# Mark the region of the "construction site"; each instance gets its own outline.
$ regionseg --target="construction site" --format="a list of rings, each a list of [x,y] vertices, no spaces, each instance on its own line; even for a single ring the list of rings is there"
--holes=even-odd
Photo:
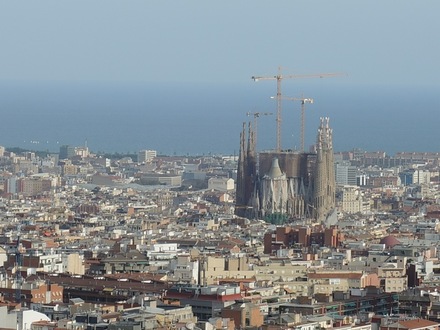
[[[243,217],[263,219],[268,222],[275,224],[281,224],[298,220],[320,223],[332,221],[335,217],[335,191],[336,187],[334,170],[332,134],[328,117],[321,117],[316,140],[312,151],[305,152],[305,105],[313,103],[313,99],[302,96],[297,98],[283,96],[281,92],[282,79],[315,78],[331,77],[341,75],[336,73],[307,75],[282,75],[280,68],[276,76],[260,77],[252,77],[253,81],[266,80],[276,80],[277,84],[276,104],[276,146],[274,150],[257,151],[258,118],[263,115],[268,115],[272,113],[248,113],[248,117],[252,115],[255,120],[244,123],[240,135],[240,146],[237,175],[235,215]],[[282,100],[301,101],[301,145],[299,150],[283,150],[281,146],[282,106]]]

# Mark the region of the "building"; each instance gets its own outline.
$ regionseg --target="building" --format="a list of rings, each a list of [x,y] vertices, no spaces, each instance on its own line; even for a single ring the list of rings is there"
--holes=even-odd
[[[399,258],[396,263],[386,263],[378,267],[377,272],[380,279],[380,285],[384,292],[400,292],[405,291],[408,287],[408,276],[406,270],[406,258]]]
[[[60,160],[64,159],[68,159],[74,157],[76,154],[75,147],[67,145],[62,145],[60,148],[59,154],[59,158]]]
[[[406,186],[411,185],[414,183],[414,170],[410,170],[406,171],[399,173],[399,177],[401,181],[402,185]]]
[[[249,122],[247,145],[246,142],[246,127],[244,122],[242,130],[240,134],[240,147],[238,164],[237,175],[236,197],[235,214],[242,217],[249,216],[259,211],[259,205],[256,203],[257,199],[256,192],[258,179],[257,178],[257,166],[255,137],[250,123]]]
[[[64,176],[74,176],[78,174],[78,166],[74,165],[69,162],[65,162],[61,167],[61,174]]]
[[[48,192],[51,190],[53,182],[50,178],[46,178],[37,176],[33,177],[25,178],[18,180],[18,192],[22,193],[26,196],[36,196],[44,192]]]
[[[155,150],[142,150],[138,152],[138,163],[151,162],[157,155],[157,151]]]
[[[123,179],[121,179],[121,177],[114,175],[103,175],[96,173],[91,178],[91,183],[95,185],[104,186],[113,186],[119,183],[123,183]]]
[[[64,290],[63,286],[54,283],[48,284],[43,281],[39,280],[34,280],[36,281],[23,282],[20,291],[20,296],[23,304],[29,307],[32,303],[37,304],[45,304],[55,302],[59,302],[63,301],[63,294]],[[0,291],[4,299],[14,301],[17,293],[17,289],[15,288],[15,284],[11,281],[3,280],[0,287]]]
[[[180,175],[169,174],[151,173],[146,173],[148,174],[144,174],[141,178],[141,184],[150,185],[163,185],[174,186],[176,187],[181,186],[182,182],[182,176]]]
[[[227,191],[231,191],[235,188],[235,184],[233,179],[229,178],[215,178],[213,177],[208,180],[208,189],[211,189],[225,192]]]
[[[149,304],[150,306],[145,307],[146,314],[154,315],[157,323],[157,327],[162,327],[166,329],[170,329],[178,323],[185,323],[185,324],[197,322],[197,318],[194,316],[193,311],[191,306],[180,306],[166,305],[156,306],[150,302]]]
[[[439,323],[433,321],[417,318],[419,319],[401,320],[400,320],[394,323],[383,325],[380,326],[380,330],[438,330],[439,328]]]
[[[317,271],[309,272],[307,276],[311,285],[312,294],[323,294],[330,295],[336,291],[349,292],[350,289],[364,289],[369,286],[379,287],[379,280],[376,273],[367,274],[361,271],[350,271],[328,270],[323,270],[321,271]]]
[[[81,158],[85,158],[90,156],[90,152],[87,146],[80,146],[75,148],[75,155],[81,157]]]
[[[316,221],[324,221],[327,217],[335,208],[335,180],[333,154],[332,135],[332,130],[329,126],[329,117],[325,118],[321,118],[320,126],[318,130],[317,146],[317,154],[315,166],[314,184],[313,191],[313,214]]]
[[[356,185],[358,186],[362,186],[362,187],[367,185],[367,176],[364,174],[359,174],[357,175],[356,176]]]
[[[41,313],[31,310],[24,310],[20,311],[16,310],[8,311],[8,306],[0,306],[0,311],[1,329],[10,330],[20,329],[24,330],[37,329],[42,329],[38,327],[38,323],[35,328],[33,323],[44,322],[48,322],[51,320],[45,314]],[[49,329],[48,327],[43,329]]]
[[[336,163],[335,166],[336,184],[341,185],[356,185],[357,183],[357,169],[356,167],[346,163]]]
[[[398,295],[393,293],[378,293],[375,288],[367,288],[361,296],[354,296],[349,294],[349,293],[337,294],[333,300],[328,302],[319,302],[313,301],[309,304],[303,303],[284,303],[279,306],[280,313],[299,313],[303,315],[354,315],[360,312],[372,312],[378,315],[386,315],[393,311],[398,312]]]
[[[414,171],[413,179],[413,183],[422,184],[429,184],[431,179],[431,173],[429,172],[430,171],[417,169],[417,170]]]
[[[222,308],[221,315],[222,318],[229,318],[234,320],[234,323],[237,328],[243,329],[247,327],[259,327],[263,325],[264,321],[264,317],[261,311],[259,306],[251,303],[237,303],[233,305],[223,309]]]
[[[20,181],[17,177],[11,177],[4,180],[4,186],[3,188],[5,193],[7,193],[14,194],[18,192],[17,185]]]
[[[399,175],[402,185],[407,186],[413,184],[426,184],[430,182],[431,176],[429,171],[422,170],[418,169],[409,169],[399,173]]]
[[[364,213],[370,211],[370,204],[368,200],[364,197],[359,187],[350,185],[346,185],[339,188],[342,193],[341,204],[341,211],[348,213]]]
[[[286,151],[276,152],[268,151],[259,153],[260,190],[259,195],[260,207],[265,219],[270,222],[280,224],[289,218],[302,218],[310,215],[311,205],[311,195],[310,193],[314,163],[316,156],[315,154]],[[281,210],[272,210],[271,200],[277,201],[277,199],[283,203]],[[274,188],[276,189],[287,186],[286,190],[281,194],[270,187],[270,184],[275,181],[279,182]],[[282,174],[278,173],[277,165],[278,167]],[[277,159],[278,165],[273,159]],[[285,178],[280,177],[285,174]],[[275,179],[274,175],[279,177]]]
[[[109,303],[124,300],[128,297],[137,296],[141,295],[145,293],[152,294],[158,294],[163,293],[167,286],[164,282],[147,275],[144,280],[139,281],[139,275],[134,275],[136,279],[131,279],[132,275],[128,274],[129,270],[125,274],[119,275],[112,275],[100,274],[95,281],[91,281],[90,276],[60,274],[57,276],[51,276],[46,273],[36,273],[40,278],[44,280],[50,281],[50,285],[59,284],[63,289],[62,299],[65,301],[71,297],[81,297],[84,301],[92,303],[100,302],[101,303],[105,301]],[[94,275],[99,275],[95,273]]]
[[[288,150],[284,151],[267,151],[256,154],[254,132],[249,124],[247,135],[245,124],[240,135],[240,149],[237,173],[236,205],[235,214],[239,216],[248,217],[258,216],[272,223],[281,224],[290,219],[309,217],[313,216],[317,221],[323,221],[335,207],[335,179],[333,159],[332,136],[328,118],[322,118],[319,130],[316,153],[305,153]]]
[[[275,231],[271,232],[267,232],[264,236],[264,254],[274,254],[275,252],[284,248],[290,248],[296,245],[303,247],[308,247],[312,245],[323,246],[335,248],[338,247],[344,238],[342,234],[338,232],[338,230],[334,228],[330,228],[323,230],[311,232],[313,230],[309,227],[294,228],[287,226],[289,227],[277,227]]]
[[[176,263],[174,267],[174,273],[173,280],[179,283],[198,284],[199,276],[199,262],[196,260],[191,260],[191,257],[188,255],[181,255],[177,257]]]
[[[239,287],[219,286],[195,287],[197,286],[176,286],[167,290],[163,300],[168,301],[179,301],[180,305],[184,306],[188,305],[192,307],[192,311],[198,320],[205,321],[213,317],[219,317],[221,310],[234,304],[235,304],[236,300],[242,299]]]
[[[273,158],[271,167],[268,173],[261,178],[261,205],[260,209],[263,217],[269,217],[273,221],[279,220],[283,221],[288,215],[288,181],[285,173],[281,171],[278,161],[278,158]]]
[[[217,283],[219,279],[226,278],[239,278],[243,279],[247,278],[251,278],[255,275],[254,271],[250,269],[248,263],[248,259],[244,257],[236,258],[231,257],[227,258],[220,256],[209,256],[200,261],[200,270],[199,275],[200,279],[199,284],[204,285],[212,285]]]

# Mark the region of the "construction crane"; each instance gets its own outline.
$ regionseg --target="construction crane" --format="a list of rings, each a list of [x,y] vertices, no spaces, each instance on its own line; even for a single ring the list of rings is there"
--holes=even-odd
[[[279,153],[281,150],[281,130],[282,98],[282,94],[281,83],[283,79],[291,79],[314,78],[323,78],[341,76],[346,75],[341,73],[324,73],[316,74],[294,75],[283,75],[281,72],[281,67],[278,68],[278,74],[274,76],[254,76],[250,77],[255,81],[264,80],[277,80],[277,92],[276,96],[277,104],[277,116],[276,120],[277,126],[277,142],[276,149]]]
[[[313,104],[315,99],[311,98],[305,98],[303,94],[300,98],[294,97],[282,97],[283,100],[298,101],[302,102],[301,103],[301,124],[300,141],[301,149],[300,149],[303,153],[305,150],[305,105],[306,103]],[[274,98],[276,97],[272,97],[270,98]]]
[[[265,112],[247,112],[247,116],[253,116],[254,118],[254,125],[255,141],[255,145],[257,145],[258,123],[258,118],[261,116],[266,116],[273,115],[273,113]]]

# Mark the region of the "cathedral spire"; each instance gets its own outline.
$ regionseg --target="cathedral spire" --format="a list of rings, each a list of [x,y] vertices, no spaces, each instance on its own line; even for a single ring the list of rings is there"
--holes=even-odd
[[[317,151],[314,180],[313,200],[314,216],[317,221],[324,221],[327,216],[335,207],[335,180],[333,155],[332,136],[332,130],[329,124],[329,117],[320,118],[320,126],[318,130],[317,143],[316,147]]]

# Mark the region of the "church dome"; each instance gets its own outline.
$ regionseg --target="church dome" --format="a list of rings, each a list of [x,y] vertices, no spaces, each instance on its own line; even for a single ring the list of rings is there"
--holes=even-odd
[[[386,248],[391,248],[395,246],[396,245],[400,244],[400,242],[395,236],[391,235],[385,237],[380,240],[380,244],[385,244]]]

